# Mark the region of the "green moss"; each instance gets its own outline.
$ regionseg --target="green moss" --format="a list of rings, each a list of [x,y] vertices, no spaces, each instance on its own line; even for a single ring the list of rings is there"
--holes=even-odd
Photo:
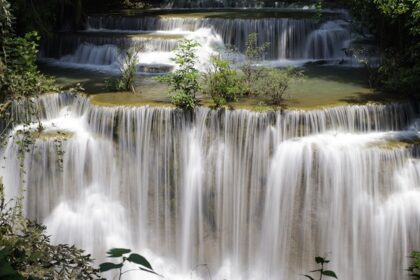
[[[132,107],[141,106],[164,107],[173,107],[169,100],[157,100],[145,99],[141,93],[123,92],[110,92],[108,93],[103,93],[95,94],[90,96],[90,101],[93,105],[100,106],[108,107],[119,106],[125,106]]]
[[[411,139],[395,139],[387,140],[386,142],[382,142],[370,144],[370,147],[375,147],[377,148],[390,150],[395,149],[404,149],[409,148],[413,146],[420,145],[420,139],[418,138],[413,138]]]
[[[44,131],[38,132],[40,131],[35,131],[32,133],[32,137],[36,139],[45,140],[59,139],[64,140],[70,139],[74,134],[73,132],[65,131]]]

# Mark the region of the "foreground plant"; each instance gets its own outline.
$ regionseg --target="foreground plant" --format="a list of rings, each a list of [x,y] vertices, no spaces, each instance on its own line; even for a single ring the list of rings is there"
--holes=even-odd
[[[324,276],[326,277],[338,279],[338,278],[335,272],[330,270],[326,270],[324,267],[324,265],[330,262],[328,259],[321,257],[317,256],[319,257],[315,257],[315,262],[320,265],[320,268],[309,272],[314,273],[319,273],[319,278],[317,278],[317,279],[322,280]],[[309,275],[302,275],[305,277],[311,280],[315,280],[316,278],[313,277]]]
[[[146,272],[155,274],[161,276],[154,271],[151,265],[147,259],[140,255],[135,253],[130,254],[131,250],[123,248],[113,248],[107,252],[109,258],[117,258],[121,261],[117,263],[107,262],[101,263],[99,268],[101,272],[106,272],[112,270],[118,270],[118,279],[121,279],[124,274],[135,271],[141,270]],[[130,269],[123,271],[124,264],[131,263],[139,265],[138,269]]]
[[[420,279],[420,252],[416,251],[413,251],[411,254],[410,258],[412,259],[412,262],[410,266],[407,270],[410,274],[409,273],[410,278],[415,279]]]
[[[193,40],[184,39],[179,45],[175,52],[175,56],[171,59],[176,63],[176,68],[173,72],[158,78],[159,81],[169,85],[170,91],[170,96],[173,104],[179,108],[187,110],[193,110],[198,104],[198,100],[196,96],[200,89],[199,78],[200,78],[200,74],[196,66],[197,59],[196,50],[199,46],[199,43]]]
[[[106,80],[105,83],[106,88],[111,91],[131,91],[136,94],[135,84],[135,80],[137,68],[137,57],[141,49],[139,48],[131,48],[126,51],[125,57],[123,61],[120,66],[120,76],[118,79],[110,80]]]
[[[258,96],[262,96],[268,98],[268,102],[272,105],[279,106],[283,103],[288,95],[291,82],[301,79],[303,75],[302,71],[300,71],[292,67],[284,69],[272,69],[264,68],[261,72],[260,77],[251,87],[254,94]]]
[[[92,266],[92,260],[90,255],[85,255],[83,251],[75,247],[64,244],[51,245],[49,236],[45,233],[46,227],[24,217],[22,206],[22,199],[6,201],[4,195],[3,186],[0,182],[0,279],[18,280],[23,279],[99,279],[99,271]]]

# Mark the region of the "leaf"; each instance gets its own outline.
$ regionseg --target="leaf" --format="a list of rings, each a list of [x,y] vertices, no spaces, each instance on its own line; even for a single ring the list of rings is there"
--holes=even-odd
[[[109,270],[116,269],[118,269],[122,267],[123,265],[123,263],[117,264],[112,263],[108,262],[104,263],[101,263],[99,266],[99,267],[100,272],[105,272]]]
[[[10,264],[4,259],[3,259],[1,260],[0,261],[0,279],[20,280],[23,280],[24,278],[16,272]]]
[[[129,261],[143,266],[152,270],[153,270],[152,266],[151,265],[148,261],[147,259],[140,255],[135,253],[133,253],[126,259]]]
[[[140,270],[150,273],[154,274],[163,278],[163,276],[159,274],[152,270],[144,269],[146,268],[139,267]]]
[[[121,257],[125,254],[130,253],[131,251],[130,249],[120,248],[112,248],[114,249],[110,249],[107,253],[109,258],[110,257]]]
[[[315,257],[315,260],[317,264],[321,264],[325,263],[325,259],[321,257],[317,256],[319,257]]]
[[[328,270],[326,270],[322,272],[323,275],[334,278],[338,279],[338,278],[335,272]]]
[[[306,277],[311,280],[316,280],[314,278],[308,275],[301,275],[305,277]]]

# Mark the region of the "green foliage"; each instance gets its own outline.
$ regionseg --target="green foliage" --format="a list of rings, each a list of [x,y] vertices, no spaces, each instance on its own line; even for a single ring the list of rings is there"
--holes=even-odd
[[[380,46],[384,54],[383,62],[377,73],[376,84],[375,86],[382,91],[386,91],[401,94],[418,94],[420,87],[417,82],[418,80],[420,60],[420,0],[353,0],[352,4],[354,15],[368,27],[377,37]]]
[[[105,80],[105,85],[108,90],[113,91],[129,91],[136,92],[135,87],[135,78],[136,74],[137,56],[141,49],[136,48],[132,48],[126,51],[125,58],[123,62],[120,66],[120,71],[121,75],[119,79],[115,80]]]
[[[263,96],[268,97],[270,102],[274,105],[279,105],[284,101],[288,89],[292,80],[302,77],[302,73],[292,68],[282,69],[274,69],[254,66],[256,61],[263,59],[265,51],[269,45],[266,42],[259,46],[257,38],[258,38],[256,33],[249,34],[245,53],[246,59],[244,63],[241,67],[241,69],[244,74],[241,80],[242,84],[240,87],[244,95],[255,96]]]
[[[420,76],[420,64],[416,64],[410,67],[406,66],[399,65],[399,62],[392,59],[386,59],[386,61],[379,69],[379,73],[381,80],[380,88],[385,92],[405,94],[419,94],[420,90],[419,78]]]
[[[415,279],[420,279],[420,252],[416,251],[413,251],[411,254],[410,258],[412,259],[412,263],[408,269],[407,270],[410,274],[410,278]]]
[[[39,36],[35,31],[27,34],[23,37],[11,37],[5,38],[4,42],[5,56],[3,61],[5,61],[6,67],[4,75],[0,80],[0,88],[4,95],[3,98],[11,99],[36,96],[49,91],[57,90],[53,80],[41,74],[37,68],[36,62],[38,47]]]
[[[338,279],[338,278],[335,272],[330,270],[326,270],[324,269],[324,265],[330,262],[328,259],[321,257],[317,256],[319,257],[315,257],[315,261],[319,266],[320,264],[320,268],[309,272],[314,273],[319,273],[319,280],[322,280],[324,276],[332,278]],[[313,276],[309,275],[302,275],[305,277],[311,280],[315,280],[315,278]]]
[[[208,71],[203,78],[203,92],[208,95],[211,96],[214,102],[217,106],[225,105],[227,102],[236,101],[238,97],[242,94],[244,90],[243,88],[242,77],[238,71],[230,67],[229,61],[223,59],[218,56],[211,56],[211,65]]]
[[[264,70],[261,68],[254,66],[255,62],[263,59],[265,53],[267,48],[269,47],[269,43],[264,43],[261,45],[259,45],[258,40],[258,33],[252,33],[248,35],[245,53],[245,62],[242,64],[241,69],[244,74],[243,82],[245,87],[244,91],[245,95],[255,95],[255,92],[253,92],[253,86],[261,77]]]
[[[192,110],[199,104],[196,95],[200,89],[199,80],[200,74],[196,67],[197,56],[195,52],[199,44],[193,40],[183,39],[175,52],[175,57],[172,58],[176,65],[175,71],[164,76],[158,78],[159,81],[168,84],[170,88],[170,96],[174,105],[182,109],[188,110]]]
[[[322,17],[322,9],[324,4],[323,2],[325,1],[321,0],[317,0],[317,1],[315,5],[316,10],[315,21],[317,21],[317,22],[321,21]]]
[[[124,264],[128,262],[139,265],[139,270],[145,271],[149,273],[152,273],[156,275],[161,276],[154,271],[151,265],[147,259],[140,255],[135,253],[131,253],[131,249],[119,248],[113,248],[107,252],[109,258],[120,258],[121,262],[115,263],[109,262],[101,263],[99,267],[100,272],[106,272],[114,269],[118,270],[118,279],[121,279],[122,275],[135,270],[130,269],[130,270],[123,271]]]
[[[83,251],[71,246],[62,244],[56,245],[51,245],[49,237],[45,232],[45,227],[25,218],[22,209],[22,198],[15,201],[5,201],[2,183],[0,185],[0,275],[6,272],[9,276],[0,277],[2,279],[99,279],[98,270],[92,267],[92,260],[90,255],[85,255]]]
[[[294,68],[290,67],[285,69],[278,69],[262,68],[260,71],[260,75],[258,79],[251,85],[251,91],[255,95],[269,97],[269,102],[273,105],[281,105],[285,98],[292,80],[296,80],[302,77],[302,72],[298,71]]]

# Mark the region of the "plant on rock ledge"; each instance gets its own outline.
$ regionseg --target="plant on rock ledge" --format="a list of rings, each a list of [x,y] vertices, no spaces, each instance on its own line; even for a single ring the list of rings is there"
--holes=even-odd
[[[130,91],[136,94],[135,84],[135,80],[137,68],[137,57],[142,48],[129,48],[126,52],[124,59],[120,66],[120,78],[113,80],[105,80],[105,85],[108,90],[113,91]]]
[[[208,95],[211,96],[216,106],[218,107],[226,104],[227,102],[236,101],[238,97],[243,93],[244,89],[242,81],[242,77],[238,71],[231,68],[229,64],[230,62],[221,58],[218,56],[211,56],[211,65],[207,73],[203,77],[203,92]]]
[[[158,78],[159,81],[168,84],[170,88],[170,96],[173,104],[181,109],[190,110],[194,109],[198,104],[198,100],[196,96],[200,88],[199,82],[200,74],[196,66],[197,56],[195,51],[199,47],[199,43],[193,40],[185,39],[180,44],[176,50],[175,55],[172,59],[176,64],[176,68],[173,72]]]

